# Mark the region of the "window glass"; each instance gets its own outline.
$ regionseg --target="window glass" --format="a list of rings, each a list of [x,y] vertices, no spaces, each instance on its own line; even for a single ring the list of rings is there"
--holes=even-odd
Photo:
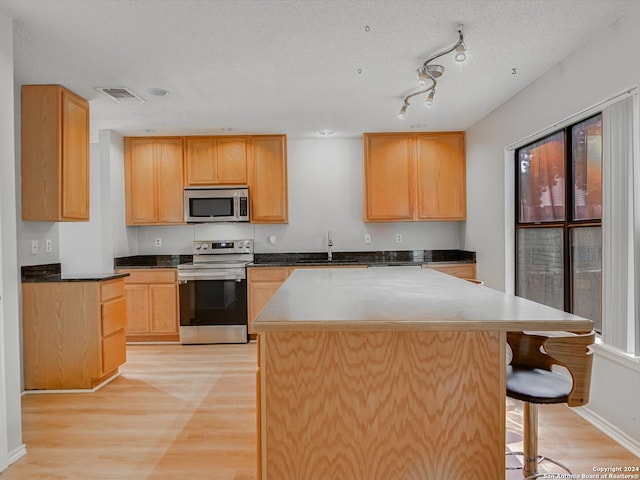
[[[519,222],[526,223],[565,221],[565,145],[563,132],[559,132],[526,147],[520,149],[518,157],[519,168],[518,173],[519,207]]]
[[[602,261],[602,252],[601,227],[576,227],[571,229],[571,246],[572,282],[572,310],[575,314],[591,319],[594,323],[594,328],[597,332],[601,333],[601,301],[602,273],[601,269]]]
[[[602,127],[601,114],[573,126],[571,130],[572,142],[574,197],[574,209],[573,214],[574,220],[586,220],[597,219],[601,218],[602,200]]]
[[[564,267],[563,244],[563,228],[522,228],[517,230],[517,289],[516,294],[525,298],[559,309],[564,311]]]

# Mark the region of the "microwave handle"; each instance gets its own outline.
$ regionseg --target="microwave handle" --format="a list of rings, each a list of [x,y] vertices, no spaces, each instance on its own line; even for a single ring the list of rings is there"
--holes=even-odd
[[[240,217],[240,197],[238,196],[234,196],[234,206],[233,215],[238,221]]]

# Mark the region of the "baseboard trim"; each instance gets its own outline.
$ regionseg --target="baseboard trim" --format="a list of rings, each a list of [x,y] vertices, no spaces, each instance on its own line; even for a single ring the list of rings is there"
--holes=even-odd
[[[26,390],[22,392],[22,395],[41,394],[54,394],[83,393],[94,393],[104,386],[111,382],[120,376],[120,372],[118,372],[113,375],[105,380],[94,388],[82,389],[69,389],[47,390]]]
[[[8,453],[8,465],[10,465],[14,463],[21,458],[27,454],[26,444],[22,444],[21,446]]]
[[[587,407],[577,407],[572,410],[611,438],[636,456],[640,457],[640,442],[630,436]]]

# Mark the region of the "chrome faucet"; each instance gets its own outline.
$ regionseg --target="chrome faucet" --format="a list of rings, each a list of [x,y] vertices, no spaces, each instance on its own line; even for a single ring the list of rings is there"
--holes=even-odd
[[[333,242],[332,237],[332,233],[329,229],[328,234],[328,261],[332,261],[332,250]]]

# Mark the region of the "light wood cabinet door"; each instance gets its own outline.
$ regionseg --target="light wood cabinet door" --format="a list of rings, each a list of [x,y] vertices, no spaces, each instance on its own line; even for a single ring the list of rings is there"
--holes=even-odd
[[[151,224],[157,222],[156,203],[155,164],[155,139],[133,139],[125,138],[125,181],[126,203],[126,219],[128,225]]]
[[[177,309],[177,285],[171,284],[149,284],[149,298],[151,309],[149,333],[154,334],[178,334]]]
[[[89,105],[87,101],[58,85],[26,85],[22,87],[21,110],[22,219],[26,220],[55,222],[62,221],[89,221]]]
[[[186,184],[191,186],[208,185],[243,185],[247,183],[247,142],[246,137],[234,137],[221,136],[217,137],[186,137],[185,143],[186,153],[185,161],[186,165]]]
[[[417,168],[418,219],[437,220],[462,220],[466,218],[465,144],[463,132],[446,132],[431,134],[418,134],[416,152]]]
[[[248,183],[250,191],[250,215],[252,223],[288,223],[288,196],[286,136],[282,135],[266,135],[264,136],[250,136],[248,170]]]
[[[135,335],[148,333],[149,329],[150,308],[149,301],[149,286],[145,284],[126,284],[125,288],[127,300],[127,324],[126,331],[127,335]]]
[[[62,113],[63,117],[62,126],[62,186],[61,190],[62,202],[61,218],[66,219],[89,220],[89,146],[88,142],[89,122],[89,111],[85,100],[67,91],[62,90]]]
[[[414,216],[413,211],[413,171],[414,167],[413,156],[414,144],[411,136],[403,134],[391,135],[382,134],[378,135],[364,135],[364,151],[365,161],[364,165],[365,187],[365,221],[403,221],[412,220]]]
[[[184,223],[184,190],[183,167],[183,144],[182,139],[164,139],[158,142],[157,149],[156,166],[157,200],[157,222],[161,224],[177,224]]]
[[[183,142],[182,138],[170,137],[126,137],[125,142],[125,181],[126,217],[128,225],[167,225],[184,223],[184,209]]]

